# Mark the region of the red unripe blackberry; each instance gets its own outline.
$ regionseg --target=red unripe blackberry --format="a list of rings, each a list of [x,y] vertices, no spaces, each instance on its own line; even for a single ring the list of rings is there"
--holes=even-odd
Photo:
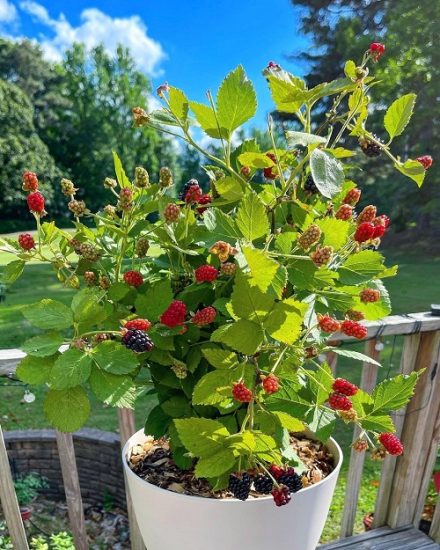
[[[199,199],[198,204],[201,205],[207,205],[211,203],[212,201],[212,197],[208,194],[203,194],[201,198]],[[207,207],[206,206],[204,207],[198,207],[197,210],[198,213],[201,214],[206,211]]]
[[[369,51],[371,54],[374,61],[375,62],[377,62],[384,53],[385,51],[385,45],[381,43],[375,42],[374,42],[370,44]]]
[[[270,166],[272,167],[267,167],[263,169],[264,176],[266,179],[270,179],[272,180],[277,178],[278,176],[278,171],[276,166]],[[274,154],[272,153],[267,153],[266,156],[270,159],[275,163],[276,163],[276,158]]]
[[[133,193],[131,189],[127,187],[125,187],[120,190],[119,196],[118,207],[122,210],[130,210],[133,206]]]
[[[151,328],[152,324],[151,322],[146,319],[142,319],[138,318],[140,319],[135,319],[127,321],[124,325],[125,328],[129,330],[136,330],[147,331]]]
[[[35,242],[33,236],[28,233],[23,233],[25,234],[20,234],[18,237],[18,242],[20,246],[23,250],[30,250],[35,247]]]
[[[253,392],[245,386],[244,382],[237,382],[233,384],[232,393],[235,400],[243,403],[252,401],[253,397]]]
[[[39,191],[31,193],[27,196],[27,203],[30,211],[36,213],[41,214],[45,214],[44,206],[45,208],[45,201],[44,197]]]
[[[332,386],[333,390],[338,393],[348,396],[354,396],[358,391],[358,387],[347,380],[342,378],[337,378],[334,382]]]
[[[269,470],[273,477],[277,480],[283,475],[285,471],[283,467],[278,465],[272,464],[269,469]]]
[[[323,332],[330,333],[336,332],[340,330],[340,322],[333,318],[328,315],[322,315],[318,314],[318,324],[320,328]]]
[[[359,202],[361,195],[361,190],[357,188],[353,188],[348,192],[343,200],[343,203],[346,204],[354,206]]]
[[[341,329],[344,334],[354,337],[358,339],[364,339],[368,333],[367,328],[355,321],[351,320],[344,320],[341,324]]]
[[[354,236],[355,240],[360,243],[365,242],[373,238],[375,230],[375,226],[370,222],[365,222],[363,223],[362,223],[358,226]]]
[[[280,485],[278,488],[274,488],[272,491],[272,495],[276,506],[279,507],[286,505],[290,502],[291,498],[291,496],[290,491],[288,487],[284,485]]]
[[[364,439],[357,439],[352,445],[352,447],[355,451],[360,453],[365,452],[368,448],[368,442]]]
[[[373,237],[371,238],[376,239],[381,238],[385,233],[386,229],[384,225],[378,224],[374,224],[374,228]]]
[[[433,162],[433,161],[432,157],[428,155],[424,155],[424,156],[417,157],[416,159],[424,168],[426,170],[430,168]]]
[[[374,222],[372,221],[376,218],[377,208],[373,205],[367,205],[361,212],[358,216],[356,222],[357,220],[358,225],[364,222]]]
[[[217,279],[218,275],[218,270],[214,267],[210,265],[206,264],[197,268],[194,272],[195,278],[198,283],[205,282],[212,282]]]
[[[379,290],[371,288],[366,288],[360,292],[360,300],[365,303],[373,303],[379,301],[381,297],[381,294]]]
[[[337,211],[334,218],[342,220],[347,221],[351,219],[353,214],[353,208],[351,205],[347,204],[342,204]]]
[[[168,307],[166,311],[161,315],[160,320],[161,323],[171,328],[181,325],[184,321],[187,313],[187,308],[186,304],[178,300],[174,300]]]
[[[179,206],[173,203],[170,203],[165,207],[164,212],[164,217],[167,222],[171,223],[177,221],[180,215],[181,210]]]
[[[328,400],[330,407],[336,410],[347,411],[352,408],[352,403],[350,399],[345,395],[341,393],[335,392],[329,395]]]
[[[190,186],[189,186],[184,195],[184,199],[186,203],[197,203],[201,200],[202,196],[203,195],[202,190],[198,184],[199,183],[197,183]]]
[[[140,353],[146,351],[150,351],[154,348],[154,344],[144,331],[138,330],[128,330],[122,338],[122,341],[125,346],[133,351]]]
[[[259,474],[255,477],[254,482],[254,489],[259,493],[264,494],[270,494],[273,488],[273,481],[269,475],[265,474]]]
[[[211,323],[215,320],[217,313],[216,309],[212,306],[208,306],[200,310],[195,313],[191,320],[194,325],[201,326],[207,325]]]
[[[222,275],[231,276],[235,273],[236,269],[236,264],[235,264],[231,262],[226,262],[222,264],[220,268],[220,272]]]
[[[333,252],[333,247],[329,246],[320,247],[319,244],[314,252],[310,253],[310,257],[313,262],[317,267],[321,267],[329,263],[331,259]]]
[[[400,440],[395,434],[391,433],[382,433],[379,437],[379,441],[390,455],[397,456],[403,454],[404,449],[403,445]]]
[[[279,391],[280,385],[278,377],[271,373],[266,377],[264,378],[263,383],[263,388],[266,394],[271,394],[275,393]]]
[[[143,278],[141,274],[137,271],[132,270],[124,273],[123,278],[125,282],[131,286],[138,287],[143,284]]]
[[[246,471],[242,475],[236,474],[231,474],[229,478],[229,490],[233,493],[234,497],[240,500],[244,501],[248,498],[250,491],[252,482],[252,478]]]
[[[34,172],[27,171],[23,173],[22,180],[22,189],[26,191],[35,192],[38,188],[39,184],[37,176]]]

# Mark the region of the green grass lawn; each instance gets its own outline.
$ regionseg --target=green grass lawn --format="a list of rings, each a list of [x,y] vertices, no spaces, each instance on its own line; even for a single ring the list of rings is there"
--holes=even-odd
[[[20,310],[23,305],[35,302],[44,297],[49,297],[65,302],[70,301],[73,291],[62,288],[48,266],[36,263],[26,267],[24,276],[14,285],[7,290],[5,303],[0,304],[0,349],[19,347],[22,342],[32,334],[32,329],[20,314]],[[397,262],[400,266],[398,277],[384,281],[390,292],[394,313],[407,313],[428,310],[432,302],[440,303],[440,294],[438,282],[440,278],[440,257],[433,258],[412,253],[386,252],[389,266]],[[47,422],[43,415],[41,406],[44,390],[35,391],[37,400],[31,405],[22,402],[24,388],[0,377],[0,420],[4,429],[37,428],[47,427]],[[380,469],[378,464],[367,460],[364,475],[357,516],[356,531],[362,531],[362,516],[373,510]],[[344,499],[347,468],[347,459],[342,471],[322,541],[332,540],[338,537]],[[382,379],[398,369],[401,346],[401,338],[384,340],[385,347],[381,358],[384,368],[380,370],[379,378]],[[86,426],[113,431],[117,430],[117,415],[115,410],[96,403]],[[356,382],[360,381],[361,364],[341,358],[339,365],[339,374]],[[137,424],[140,428],[144,418],[151,406],[151,398],[142,397],[136,406]],[[352,434],[349,429],[339,426],[336,437],[348,457]],[[9,255],[0,252],[0,267],[9,261]],[[351,348],[362,350],[362,345],[357,345]]]

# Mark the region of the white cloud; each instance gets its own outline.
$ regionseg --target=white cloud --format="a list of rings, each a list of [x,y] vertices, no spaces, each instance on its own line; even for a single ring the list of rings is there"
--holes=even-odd
[[[25,0],[20,3],[20,8],[41,24],[52,30],[53,36],[42,35],[39,40],[42,48],[48,58],[54,60],[60,60],[64,52],[75,42],[80,42],[90,49],[102,43],[108,53],[113,54],[120,43],[130,50],[139,68],[151,75],[157,75],[159,63],[166,57],[163,49],[160,43],[149,36],[147,27],[139,16],[134,15],[126,18],[113,18],[96,8],[89,8],[82,11],[80,15],[81,23],[74,28],[62,13],[55,19],[51,17],[45,7],[37,2],[30,0]],[[0,0],[0,14],[2,3],[6,0]]]
[[[7,0],[0,0],[0,22],[9,23],[13,23],[17,18],[17,11],[15,7],[12,3]]]

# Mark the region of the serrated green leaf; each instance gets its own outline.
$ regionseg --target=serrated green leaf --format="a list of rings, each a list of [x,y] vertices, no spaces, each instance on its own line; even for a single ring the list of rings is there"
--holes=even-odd
[[[162,437],[166,434],[171,421],[171,418],[163,412],[165,411],[158,405],[152,409],[149,414],[146,421],[144,430],[145,434],[153,436],[156,438]]]
[[[137,395],[136,388],[131,377],[115,375],[104,371],[98,368],[93,368],[91,374],[89,381],[91,389],[98,399],[112,406],[116,407],[133,409]]]
[[[396,169],[400,171],[401,173],[415,181],[419,188],[422,186],[426,173],[425,169],[418,161],[409,159],[402,164],[398,163],[394,165]]]
[[[242,125],[255,115],[257,107],[257,100],[254,88],[250,80],[248,80],[243,67],[240,65],[226,76],[219,89],[217,96],[217,115],[220,127],[226,130],[229,138],[233,131]]]
[[[313,407],[311,411],[307,417],[307,423],[309,428],[315,435],[319,440],[326,441],[332,434],[334,430],[336,423],[336,417],[335,413],[327,409],[322,409],[318,407]]]
[[[347,77],[351,79],[355,79],[356,77],[356,65],[354,61],[352,60],[348,60],[345,64],[344,68],[344,72]]]
[[[214,111],[211,107],[194,101],[190,101],[189,105],[194,114],[197,121],[205,132],[205,133],[211,137],[218,139],[221,137],[227,139],[228,135],[226,130],[220,131],[217,122]]]
[[[233,323],[225,324],[213,332],[211,336],[211,341],[216,342],[223,343],[237,351],[247,355],[253,355],[262,343],[264,337],[263,330],[260,325],[245,319],[240,319]]]
[[[81,350],[74,348],[70,348],[60,355],[55,362],[51,370],[49,381],[52,388],[58,390],[63,390],[68,388],[72,388],[79,385],[88,380],[91,370],[92,359],[90,355],[85,353]]]
[[[273,75],[268,75],[268,81],[272,97],[278,111],[290,113],[295,113],[308,98],[308,92],[298,85],[298,82],[291,79],[283,74],[281,77]]]
[[[263,292],[256,286],[251,286],[250,279],[240,272],[236,275],[230,303],[227,307],[231,314],[237,318],[245,319],[257,322],[261,324],[264,318],[272,308],[274,300],[267,294]]]
[[[174,87],[170,87],[169,92],[169,106],[174,116],[182,122],[185,122],[188,116],[189,102],[183,91]]]
[[[66,390],[51,390],[47,393],[44,404],[44,412],[50,423],[57,429],[62,432],[72,432],[81,428],[86,421],[90,413],[90,403],[86,393],[80,385]]]
[[[238,160],[240,163],[240,165],[257,169],[261,169],[274,166],[274,161],[264,153],[258,152],[246,152],[239,155]]]
[[[204,418],[187,418],[185,419],[175,419],[174,424],[177,430],[180,439],[182,443],[194,456],[199,457],[210,456],[215,453],[221,451],[224,447],[224,443],[226,439],[230,434],[228,430],[219,422],[215,420]]]
[[[4,284],[12,284],[22,275],[25,265],[25,261],[19,260],[14,260],[5,266],[2,271],[2,275],[1,279]]]
[[[221,403],[226,399],[224,393],[219,393],[226,388],[230,389],[233,382],[241,376],[234,371],[219,369],[208,373],[201,378],[197,383],[194,389],[192,399],[193,403],[197,405],[213,405]]]
[[[104,292],[91,288],[85,288],[76,293],[72,301],[71,308],[73,312],[74,321],[81,324],[83,328],[90,323],[94,325],[101,323],[107,316],[105,309],[100,302],[104,294]]]
[[[293,131],[286,131],[286,135],[287,141],[290,147],[294,147],[298,145],[307,146],[313,144],[321,144],[326,143],[327,139],[321,136],[313,134],[303,132]]]
[[[338,194],[341,190],[344,180],[344,172],[340,163],[333,157],[327,153],[317,148],[312,153],[310,157],[310,166],[313,179],[320,192],[324,197],[331,198]]]
[[[370,280],[377,276],[384,268],[382,255],[375,251],[369,250],[365,250],[352,255],[347,259],[338,271],[341,284],[350,285],[356,285]]]
[[[403,96],[394,101],[387,110],[385,114],[384,121],[385,128],[387,131],[391,139],[402,134],[405,128],[411,119],[416,99],[416,94],[411,93]]]
[[[286,429],[290,432],[298,432],[304,430],[305,427],[303,422],[298,419],[293,417],[287,413],[280,411],[273,411],[273,413],[277,418],[281,426]]]
[[[237,212],[236,220],[236,224],[241,233],[248,241],[252,241],[261,237],[267,234],[269,230],[269,223],[264,205],[257,195],[253,192],[249,192],[242,201]]]
[[[242,250],[251,271],[252,281],[263,292],[267,290],[272,283],[280,266],[278,262],[268,256],[269,255],[262,250],[248,247],[243,247]]]
[[[384,415],[368,415],[360,421],[360,423],[363,429],[368,430],[382,432],[395,432],[395,427],[390,416]]]
[[[316,221],[316,223],[320,228],[323,234],[323,245],[333,247],[337,251],[346,243],[351,226],[349,222],[330,217],[326,217]]]
[[[222,449],[207,457],[200,458],[197,463],[195,469],[195,474],[197,478],[207,478],[219,476],[231,469],[235,463],[235,458],[233,453],[230,449]]]
[[[138,367],[138,360],[134,352],[124,347],[119,343],[115,341],[104,341],[97,345],[92,351],[92,358],[100,368],[109,373],[122,375],[123,374],[128,374]]]
[[[391,313],[391,304],[389,294],[383,283],[378,279],[369,282],[367,287],[376,289],[380,291],[380,300],[372,303],[365,303],[361,301],[359,295],[354,298],[352,308],[362,312],[367,320],[376,320],[381,319]]]
[[[413,372],[408,375],[404,375],[402,374],[390,379],[385,380],[378,385],[373,392],[372,396],[374,404],[371,414],[381,412],[387,412],[391,410],[397,410],[406,405],[413,394],[419,376],[419,372]]]
[[[55,354],[63,343],[64,337],[60,334],[56,332],[51,332],[36,336],[25,341],[21,348],[26,353],[38,357],[46,357]]]
[[[27,306],[22,309],[22,313],[31,324],[38,328],[46,330],[60,330],[72,326],[73,322],[73,318],[72,311],[67,306],[60,302],[50,299],[44,299],[37,303]]]
[[[167,279],[156,283],[154,286],[147,289],[146,294],[141,294],[136,298],[135,305],[138,315],[146,318],[152,321],[157,320],[160,316],[167,308],[173,299],[173,294],[170,281]]]
[[[244,194],[244,183],[232,176],[225,176],[215,182],[215,188],[221,197],[229,201],[239,201]]]
[[[121,282],[115,282],[117,283],[112,284],[107,293],[109,299],[115,301],[119,301],[123,299],[130,291],[130,287],[125,283]]]
[[[131,187],[131,183],[126,174],[121,161],[118,155],[115,151],[112,151],[115,172],[117,180],[121,188],[127,187]]]
[[[227,369],[232,368],[238,365],[238,359],[236,354],[228,350],[224,350],[220,348],[212,346],[204,346],[201,351],[203,355],[211,365],[218,369]]]
[[[364,354],[356,351],[338,348],[332,348],[334,347],[328,349],[338,355],[354,359],[360,361],[375,365],[379,367],[383,367],[379,362]]]
[[[160,403],[160,405],[165,413],[172,418],[176,418],[187,417],[193,412],[190,404],[186,396],[182,395],[175,395]]]
[[[278,341],[288,344],[293,344],[298,338],[300,334],[303,318],[307,309],[307,304],[299,302],[289,297],[288,299],[275,303],[272,310],[264,321],[264,327],[271,337]]]
[[[55,360],[55,356],[51,357],[34,357],[29,355],[24,358],[21,361],[18,365],[16,371],[16,375],[19,380],[27,384],[36,385],[44,384],[48,381],[53,364]]]
[[[235,244],[237,240],[241,235],[237,228],[234,220],[229,216],[217,208],[210,208],[204,213],[203,220],[207,228],[212,235],[211,244],[220,239],[232,244]]]

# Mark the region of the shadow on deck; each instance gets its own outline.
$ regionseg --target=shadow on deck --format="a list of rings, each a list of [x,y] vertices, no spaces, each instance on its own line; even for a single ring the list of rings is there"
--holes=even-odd
[[[361,535],[349,537],[336,542],[318,547],[317,550],[440,550],[440,544],[436,543],[426,535],[412,526],[393,529],[385,527],[376,529]]]

